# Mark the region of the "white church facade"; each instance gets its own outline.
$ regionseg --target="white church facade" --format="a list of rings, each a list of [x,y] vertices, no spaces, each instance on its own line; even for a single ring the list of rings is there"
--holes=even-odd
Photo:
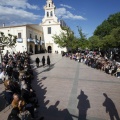
[[[45,14],[43,20],[42,18],[42,23],[38,24],[30,24],[14,26],[4,26],[0,28],[0,32],[3,32],[5,35],[6,36],[9,34],[17,36],[17,39],[15,47],[11,48],[7,47],[6,46],[3,52],[4,53],[6,53],[6,51],[13,52],[21,52],[26,51],[30,52],[34,54],[46,51],[49,53],[55,53],[55,51],[59,51],[57,52],[60,53],[63,51],[66,52],[66,48],[60,48],[56,43],[55,45],[54,40],[52,36],[56,34],[58,35],[62,32],[61,23],[58,19],[55,14],[55,6],[52,0],[47,0],[46,3],[45,7],[44,5]]]

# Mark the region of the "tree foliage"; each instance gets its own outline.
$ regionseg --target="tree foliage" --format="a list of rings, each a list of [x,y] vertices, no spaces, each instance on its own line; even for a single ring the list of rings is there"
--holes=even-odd
[[[82,31],[82,28],[78,28],[79,36],[78,41],[79,39],[78,44],[79,46],[78,47],[82,49],[86,49],[88,42],[86,36]]]
[[[89,47],[90,49],[99,48],[103,49],[114,48],[120,48],[120,12],[117,13],[109,16],[108,19],[103,21],[101,25],[98,26],[94,32],[94,35],[91,37],[90,37],[88,41],[89,41]]]
[[[3,32],[0,32],[1,36],[0,39],[0,43],[4,45],[5,46],[11,47],[15,46],[16,42],[17,36],[16,36],[9,34],[7,35],[9,36],[5,36]]]
[[[103,21],[101,25],[98,26],[94,32],[94,36],[95,35],[102,37],[106,37],[105,36],[110,34],[114,28],[118,28],[116,27],[120,26],[120,12],[117,13],[109,16],[108,19]]]
[[[80,36],[78,39],[74,34],[72,30],[71,32],[71,29],[67,27],[64,27],[62,28],[63,30],[60,35],[55,35],[53,36],[54,42],[60,46],[60,47],[64,47],[69,48],[72,50],[78,50],[78,48],[84,48],[86,43],[86,37],[84,33],[83,34],[82,29],[78,29],[78,31]]]
[[[56,35],[56,34],[53,36],[54,42],[59,45],[59,47],[73,48],[74,50],[74,46],[75,47],[73,43],[75,43],[75,39],[74,34],[71,30],[71,29],[67,27],[64,27],[62,28],[63,30],[60,35]]]

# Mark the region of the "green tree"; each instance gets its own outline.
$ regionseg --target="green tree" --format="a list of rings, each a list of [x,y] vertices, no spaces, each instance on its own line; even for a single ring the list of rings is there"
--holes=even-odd
[[[55,35],[53,36],[54,42],[60,46],[60,47],[64,47],[69,48],[73,51],[76,50],[78,50],[78,48],[85,49],[88,45],[88,41],[85,34],[83,33],[81,28],[78,28],[79,36],[80,37],[76,37],[73,32],[72,32],[70,28],[66,27],[65,27],[61,29],[65,30],[63,31],[62,31],[60,35]]]
[[[78,47],[82,48],[80,49],[86,49],[84,48],[88,47],[88,42],[86,36],[82,31],[82,29],[78,27],[79,36],[78,41]]]
[[[96,29],[94,32],[94,35],[90,38],[89,39],[89,45],[90,49],[91,47],[95,48],[93,47],[98,47],[102,49],[115,48],[120,48],[120,12],[119,12],[117,13],[116,13],[112,15],[109,16],[108,19],[104,20]],[[93,43],[96,45],[91,44]],[[98,36],[99,40],[97,38]]]
[[[95,35],[102,37],[105,37],[106,35],[110,35],[110,34],[113,29],[118,27],[119,25],[120,27],[120,12],[119,12],[117,13],[116,13],[112,15],[109,16],[108,19],[103,21],[102,24],[99,25],[94,32],[94,36]]]
[[[3,32],[0,32],[1,37],[0,38],[0,43],[4,45],[4,46],[13,47],[15,46],[16,42],[17,36],[15,36],[10,34],[9,33],[7,37],[5,36]]]
[[[97,49],[101,47],[102,47],[102,45],[98,36],[93,36],[89,38],[88,43],[89,41],[88,48],[93,50],[97,48]]]
[[[59,45],[59,47],[63,47],[70,48],[73,50],[76,49],[76,45],[74,45],[78,42],[77,41],[74,35],[74,34],[71,30],[71,29],[67,27],[63,27],[62,29],[64,30],[58,35],[55,34],[53,37],[55,43]]]
[[[103,37],[110,34],[112,27],[108,21],[106,20],[99,26],[98,26],[94,33],[94,35],[96,35],[100,37]]]

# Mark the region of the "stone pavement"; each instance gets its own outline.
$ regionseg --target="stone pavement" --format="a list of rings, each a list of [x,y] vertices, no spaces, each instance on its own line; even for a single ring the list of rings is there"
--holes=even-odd
[[[117,112],[120,116],[120,94],[119,96],[120,88],[120,79],[117,78],[113,76],[108,75],[103,72],[89,67],[83,64],[65,57],[62,58],[62,56],[57,54],[50,54],[49,55],[51,59],[51,64],[50,68],[47,66],[43,67],[42,68],[41,63],[39,68],[35,68],[35,63],[33,62],[32,66],[34,70],[35,78],[32,84],[35,91],[39,100],[40,107],[39,108],[38,116],[44,116],[46,120],[85,120],[85,116],[87,120],[111,120],[110,117],[112,114],[117,117]],[[9,111],[5,113],[2,110],[0,113],[0,120],[7,120],[6,117],[8,115]],[[34,61],[37,56],[41,59],[43,55],[43,54],[37,54],[39,55],[35,55],[31,56],[32,60]],[[0,92],[2,91],[3,87],[4,86],[0,85]],[[107,97],[104,96],[103,93],[106,93]],[[49,54],[44,54],[46,56]],[[108,111],[106,114],[106,110]],[[114,120],[118,120],[118,117],[117,119]],[[104,102],[104,107],[103,105]]]

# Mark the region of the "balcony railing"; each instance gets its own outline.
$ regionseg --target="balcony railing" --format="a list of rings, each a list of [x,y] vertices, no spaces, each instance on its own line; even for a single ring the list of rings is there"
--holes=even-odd
[[[36,46],[37,45],[43,45],[41,44],[46,43],[42,40],[40,40],[29,38],[26,40],[29,42],[34,42]]]
[[[37,46],[40,42],[40,41],[36,39],[34,39],[34,42]]]
[[[24,42],[23,41],[23,39],[21,38],[17,38],[17,42],[20,43]]]
[[[35,41],[31,38],[28,38],[27,41],[29,42],[33,42]]]

